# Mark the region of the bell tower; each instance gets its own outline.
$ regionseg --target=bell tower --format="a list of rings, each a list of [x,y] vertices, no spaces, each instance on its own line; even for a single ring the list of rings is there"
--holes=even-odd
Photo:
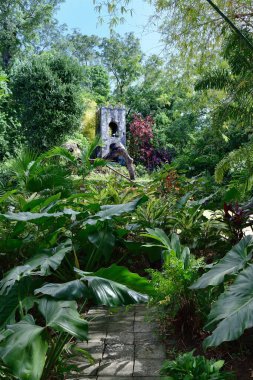
[[[126,115],[125,117],[126,112],[124,107],[121,108],[117,107],[100,107],[98,118],[99,120],[97,132],[101,137],[102,142],[103,146],[99,154],[103,157],[109,153],[110,149],[110,145],[113,143],[120,143],[126,146]]]

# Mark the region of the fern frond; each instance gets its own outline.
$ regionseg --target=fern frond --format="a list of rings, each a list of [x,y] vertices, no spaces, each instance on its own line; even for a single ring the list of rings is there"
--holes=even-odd
[[[81,156],[82,154],[82,160],[83,162],[87,162],[91,157],[93,153],[97,147],[101,147],[102,145],[102,141],[100,136],[98,134],[93,140],[86,145],[82,151]]]
[[[58,146],[55,146],[48,151],[44,153],[39,156],[37,161],[41,162],[42,161],[46,159],[49,159],[57,157],[57,156],[66,160],[69,161],[74,164],[76,163],[76,159],[66,148]]]
[[[238,149],[231,152],[218,163],[215,170],[215,179],[217,183],[222,183],[225,174],[230,170],[236,167],[241,164],[247,167],[247,168],[250,174],[253,170],[253,145],[252,143],[250,144],[244,145]]]
[[[25,186],[31,170],[38,157],[37,153],[29,149],[22,149],[24,150],[20,151],[17,157],[10,160],[6,164],[8,168],[11,173],[18,181],[23,186]]]

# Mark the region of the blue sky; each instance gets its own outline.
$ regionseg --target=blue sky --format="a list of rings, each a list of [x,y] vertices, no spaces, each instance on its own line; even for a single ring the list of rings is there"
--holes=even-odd
[[[65,0],[65,3],[62,4],[56,16],[60,23],[66,23],[70,29],[78,28],[83,34],[89,35],[94,34],[103,37],[109,36],[109,28],[105,21],[103,25],[98,25],[98,14],[95,12],[93,2],[92,0]],[[133,8],[134,13],[132,17],[129,15],[125,16],[126,20],[124,24],[120,25],[115,28],[116,32],[123,34],[127,32],[134,32],[137,37],[140,38],[143,52],[148,55],[153,54],[159,54],[162,49],[161,43],[159,41],[159,34],[153,31],[152,30],[149,24],[149,17],[154,14],[154,10],[152,6],[147,4],[142,0],[134,0],[131,7]]]

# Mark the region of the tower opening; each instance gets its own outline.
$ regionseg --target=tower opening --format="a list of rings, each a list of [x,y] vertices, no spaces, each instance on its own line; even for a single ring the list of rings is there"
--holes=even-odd
[[[118,137],[119,135],[118,127],[117,123],[116,123],[112,121],[109,124],[110,137]]]

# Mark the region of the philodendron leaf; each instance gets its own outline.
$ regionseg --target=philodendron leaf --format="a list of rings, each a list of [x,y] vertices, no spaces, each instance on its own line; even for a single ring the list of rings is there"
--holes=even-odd
[[[87,281],[91,296],[95,302],[99,305],[105,305],[111,307],[118,306],[122,306],[137,303],[144,303],[148,301],[148,297],[146,295],[142,294],[130,289],[124,285],[118,283],[104,278],[93,276],[84,276],[83,280]]]
[[[2,295],[9,292],[10,289],[14,286],[15,282],[21,281],[19,280],[27,274],[28,275],[29,275],[32,269],[30,266],[31,265],[22,265],[24,266],[19,266],[15,267],[7,273],[7,274],[0,282],[0,295]]]
[[[15,324],[15,314],[17,309],[21,307],[26,313],[29,309],[29,307],[32,307],[35,300],[34,294],[34,290],[42,285],[42,279],[33,279],[33,281],[28,277],[23,277],[20,281],[15,283],[15,284],[8,293],[4,295],[0,295],[0,329],[5,327],[8,324]]]
[[[182,251],[181,250],[181,255],[180,259],[182,260],[184,265],[184,269],[187,269],[189,267],[190,263],[190,251],[189,247],[184,247]]]
[[[0,295],[3,294],[8,293],[15,283],[16,282],[20,281],[20,279],[26,276],[35,275],[40,275],[42,276],[50,274],[51,270],[56,270],[60,265],[66,254],[72,249],[72,245],[71,240],[67,240],[67,241],[54,248],[47,250],[43,253],[36,255],[25,263],[25,265],[16,267],[9,271],[5,277],[0,281]]]
[[[145,233],[141,234],[141,236],[148,237],[153,239],[161,243],[162,244],[161,247],[165,248],[163,249],[171,250],[171,244],[170,240],[166,234],[162,229],[156,228],[152,229],[148,228],[145,230],[149,233]],[[153,245],[156,246],[158,245],[154,243]],[[151,246],[150,244],[147,246]]]
[[[135,273],[130,272],[127,268],[113,264],[113,265],[108,268],[101,268],[92,275],[96,276],[111,280],[126,286],[131,289],[144,294],[150,295],[154,294],[154,289],[150,282],[146,278],[142,277]]]
[[[85,222],[87,224],[96,224],[98,220],[99,221],[103,221],[112,219],[113,217],[122,215],[122,214],[131,212],[135,210],[137,206],[147,201],[148,197],[144,196],[143,197],[135,199],[136,200],[123,204],[113,205],[109,205],[101,206],[101,210],[92,217]]]
[[[193,289],[197,289],[204,288],[210,285],[217,285],[221,283],[226,275],[230,275],[236,273],[240,270],[245,267],[246,263],[252,258],[253,249],[253,236],[249,235],[246,236],[227,253],[224,258],[220,260],[218,264],[214,265],[211,270],[210,270],[199,278],[190,288]]]
[[[48,250],[45,250],[45,253],[42,253],[35,256],[26,263],[26,264],[30,265],[33,269],[39,268],[40,273],[36,273],[44,276],[45,275],[50,274],[50,270],[56,270],[60,265],[66,254],[72,250],[72,243],[70,239],[67,240],[67,241],[59,245],[58,246]]]
[[[46,298],[42,298],[39,302],[39,310],[44,317],[46,321],[46,325],[58,331],[62,332],[66,332],[73,336],[83,340],[87,340],[88,332],[88,322],[81,318],[77,310],[77,305],[75,301],[58,301]]]
[[[108,262],[111,256],[113,248],[114,248],[115,244],[115,237],[113,233],[109,230],[101,229],[103,230],[95,231],[94,232],[89,234],[88,237],[89,241],[97,248],[97,252],[101,253],[100,254],[99,257],[104,256],[107,261]]]
[[[45,295],[48,295],[54,298],[61,300],[75,300],[86,297],[87,295],[88,290],[87,288],[82,281],[78,280],[74,280],[66,283],[59,283],[61,284],[53,283],[49,283],[44,285],[43,287],[36,289],[34,293],[37,294],[41,293]]]
[[[8,326],[9,335],[0,344],[0,357],[3,361],[11,370],[16,377],[21,380],[40,380],[46,358],[46,354],[48,346],[47,343],[42,336],[43,327],[35,325],[32,315],[27,315],[25,319],[16,324]]]
[[[242,272],[238,275],[233,285],[230,286],[219,298],[212,308],[209,318],[209,322],[206,326],[207,329],[214,324],[217,325],[211,336],[205,339],[204,343],[204,347],[217,346],[225,341],[231,341],[240,337],[246,329],[253,327],[253,271],[253,264],[251,264]]]
[[[176,233],[172,233],[171,236],[171,247],[172,249],[175,253],[177,258],[180,259],[181,259],[181,255],[182,249],[180,242],[179,237]]]

